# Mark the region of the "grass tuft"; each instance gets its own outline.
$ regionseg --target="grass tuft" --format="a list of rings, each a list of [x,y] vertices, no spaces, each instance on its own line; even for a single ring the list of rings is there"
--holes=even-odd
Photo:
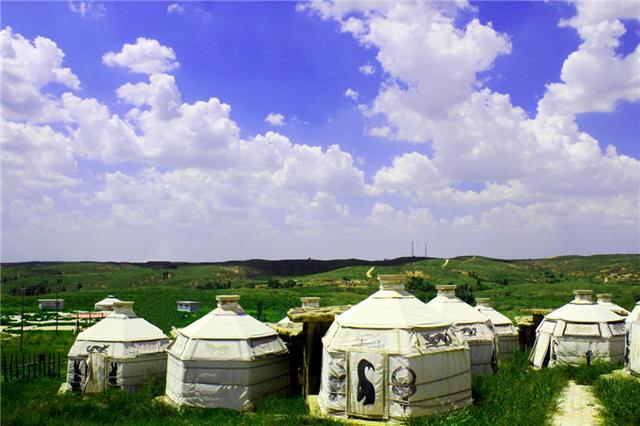
[[[640,380],[636,378],[607,378],[601,377],[595,381],[593,389],[595,395],[600,401],[603,406],[603,410],[601,414],[605,425],[640,425]]]

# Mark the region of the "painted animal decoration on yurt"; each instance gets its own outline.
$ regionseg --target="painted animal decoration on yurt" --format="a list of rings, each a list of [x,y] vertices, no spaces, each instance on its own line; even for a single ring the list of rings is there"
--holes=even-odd
[[[590,363],[596,360],[617,363],[622,363],[624,359],[625,347],[625,318],[615,313],[605,306],[600,305],[592,300],[593,291],[589,290],[574,290],[575,299],[546,315],[536,330],[536,339],[529,358],[534,367],[538,368],[563,364],[577,364]]]
[[[404,275],[379,275],[380,290],[336,317],[333,323],[323,338],[323,351],[321,381],[318,402],[322,412],[339,417],[359,418],[375,420],[402,420],[412,416],[424,415],[433,412],[465,407],[471,403],[471,382],[469,348],[459,332],[449,319],[431,309],[404,289]]]

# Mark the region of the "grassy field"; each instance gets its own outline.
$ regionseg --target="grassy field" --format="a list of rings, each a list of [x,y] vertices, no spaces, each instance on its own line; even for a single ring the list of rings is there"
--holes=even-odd
[[[85,396],[75,394],[59,396],[56,392],[63,379],[41,378],[2,385],[2,425],[66,425],[70,424],[99,425],[123,424],[132,425],[203,425],[207,424],[226,425],[339,425],[343,423],[314,418],[309,415],[301,396],[269,397],[262,401],[255,412],[241,413],[224,409],[187,409],[177,410],[157,402],[155,398],[164,392],[163,382],[151,383],[134,395],[114,390],[101,394]],[[464,410],[411,419],[409,425],[546,425],[553,416],[559,394],[569,379],[588,384],[595,384],[595,391],[605,407],[604,418],[611,425],[638,425],[640,382],[633,379],[602,379],[599,374],[610,372],[615,366],[601,364],[591,367],[554,368],[535,371],[528,367],[527,354],[519,353],[513,361],[503,363],[497,375],[473,380],[474,405]]]

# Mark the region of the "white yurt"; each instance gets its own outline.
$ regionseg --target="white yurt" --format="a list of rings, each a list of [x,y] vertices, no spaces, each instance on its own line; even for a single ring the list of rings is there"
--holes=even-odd
[[[640,301],[638,301],[635,307],[627,318],[626,323],[627,332],[626,345],[626,365],[632,374],[640,376]]]
[[[287,392],[289,385],[289,362],[287,348],[274,330],[247,314],[238,303],[240,296],[234,295],[221,295],[216,297],[218,303],[217,308],[185,328],[177,330],[177,339],[168,349],[166,396],[174,404],[209,408],[224,407],[239,410],[253,409],[255,403],[267,394]]]
[[[615,313],[621,316],[625,317],[629,315],[629,311],[616,304],[612,302],[612,293],[601,293],[596,295],[597,300],[597,304],[606,307]]]
[[[495,336],[496,334],[498,359],[502,360],[511,357],[518,350],[519,344],[519,338],[518,329],[509,318],[491,307],[489,298],[476,298],[476,309],[480,312],[488,317],[493,325]]]
[[[529,359],[533,366],[537,368],[559,364],[579,364],[599,360],[611,362],[620,362],[624,361],[625,341],[625,318],[616,314],[606,307],[599,305],[592,300],[593,291],[589,290],[574,290],[575,299],[570,302],[546,315],[536,330],[536,339]]]
[[[380,290],[336,317],[323,339],[323,353],[321,379],[318,401],[320,408],[324,413],[336,416],[381,420],[401,420],[411,416],[418,416],[437,411],[461,408],[471,404],[471,384],[469,348],[450,321],[431,309],[404,289],[404,275],[379,275]]]
[[[493,374],[497,366],[496,339],[492,323],[487,316],[459,298],[455,296],[456,285],[436,285],[437,296],[428,302],[427,306],[450,319],[458,328],[469,345],[470,349],[472,376]]]
[[[120,300],[116,298],[112,295],[108,295],[107,297],[94,304],[94,309],[97,311],[112,311],[113,309],[113,303],[116,302],[120,302]]]
[[[165,350],[169,342],[162,330],[142,318],[137,317],[133,310],[133,302],[119,301],[113,303],[114,311],[97,323],[78,335],[68,354],[67,390],[89,393],[103,392],[107,387],[121,388],[130,391],[136,389],[153,376],[163,376],[166,370],[166,355]]]

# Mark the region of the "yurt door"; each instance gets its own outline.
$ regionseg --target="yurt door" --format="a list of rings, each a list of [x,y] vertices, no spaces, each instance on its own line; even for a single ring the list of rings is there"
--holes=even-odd
[[[387,360],[387,356],[383,354],[364,352],[350,352],[348,355],[347,397],[348,405],[348,415],[373,419],[379,419],[386,418],[387,414],[385,396],[385,383]]]
[[[546,333],[540,333],[537,337],[535,342],[533,351],[532,356],[532,363],[535,367],[540,368],[544,367],[544,362],[548,352],[550,343],[551,335]]]
[[[84,389],[84,393],[99,393],[104,391],[106,387],[106,371],[107,357],[105,353],[90,353],[87,360],[88,374],[87,380]]]

